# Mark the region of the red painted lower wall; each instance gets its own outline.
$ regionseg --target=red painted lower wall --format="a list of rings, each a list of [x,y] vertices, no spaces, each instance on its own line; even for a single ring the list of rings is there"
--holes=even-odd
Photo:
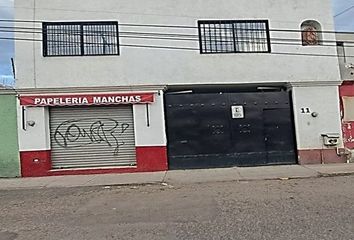
[[[346,160],[347,161],[345,157],[339,156],[337,154],[337,150],[335,149],[315,149],[313,150],[298,150],[298,161],[300,165],[313,164],[320,164],[341,163],[346,163]]]
[[[147,172],[156,171],[163,171],[168,170],[168,164],[167,147],[163,146],[165,147],[136,147],[137,165],[139,171]]]
[[[137,167],[117,168],[108,168],[86,169],[56,170],[52,171],[51,154],[50,150],[44,151],[34,151],[22,152],[20,153],[21,161],[21,169],[22,177],[37,177],[48,176],[71,175],[105,174],[114,173],[123,173],[146,172],[164,171],[168,170],[168,165],[167,148],[164,146],[157,147],[136,147]],[[345,163],[346,159],[337,155],[336,149],[317,149],[313,150],[299,150],[298,153],[299,164],[311,164],[334,163]]]
[[[350,122],[345,122],[345,120],[342,124],[343,134],[344,141],[344,145],[345,147],[350,149],[354,149],[354,121]]]
[[[49,150],[45,150],[43,151],[32,151],[20,152],[21,170],[21,176],[24,177],[33,177],[44,176],[48,176],[48,172],[50,171],[52,165],[51,160],[51,151]]]
[[[22,177],[38,177],[47,176],[70,175],[104,174],[113,173],[123,173],[146,172],[164,171],[168,169],[167,150],[166,146],[157,146],[152,147],[136,147],[137,167],[117,168],[108,168],[86,169],[58,170],[52,171],[51,154],[51,150],[41,151],[28,151],[20,153],[21,165],[21,171]]]

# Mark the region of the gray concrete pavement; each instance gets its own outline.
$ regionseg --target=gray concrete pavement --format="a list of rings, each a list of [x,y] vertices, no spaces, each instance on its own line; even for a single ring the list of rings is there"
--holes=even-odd
[[[21,189],[63,187],[97,186],[112,185],[121,185],[159,183],[163,182],[166,172],[156,172],[152,173],[142,173],[120,174],[112,174],[90,175],[61,176],[30,178],[8,179],[0,179],[0,189]]]
[[[171,185],[154,184],[130,186],[92,187],[83,186],[71,188],[52,187],[48,188],[0,190],[0,240],[104,240],[108,239],[125,240],[250,240],[352,240],[354,235],[354,207],[353,203],[354,193],[354,176],[259,181],[228,181],[224,182],[178,183]],[[203,170],[201,174],[196,180],[206,176]],[[221,171],[213,171],[217,176]]]
[[[306,165],[305,167],[311,170],[313,170],[323,175],[332,175],[349,174],[353,174],[354,172],[354,163],[349,163],[351,164],[332,164],[314,165]]]
[[[40,188],[63,187],[97,186],[114,185],[148,184],[165,183],[169,184],[182,183],[195,183],[214,182],[237,181],[242,181],[297,178],[310,178],[343,174],[354,174],[354,164],[333,164],[329,165],[308,165],[304,166],[296,165],[274,166],[243,168],[209,169],[177,171],[171,171],[148,173],[114,174],[94,175],[64,176],[45,177],[35,178],[5,179],[0,179],[0,189],[31,189]]]

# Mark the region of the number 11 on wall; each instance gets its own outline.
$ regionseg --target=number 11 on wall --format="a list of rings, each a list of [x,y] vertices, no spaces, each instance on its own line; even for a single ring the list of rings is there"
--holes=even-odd
[[[301,113],[304,114],[310,114],[311,113],[310,108],[306,107],[308,108],[301,108]]]

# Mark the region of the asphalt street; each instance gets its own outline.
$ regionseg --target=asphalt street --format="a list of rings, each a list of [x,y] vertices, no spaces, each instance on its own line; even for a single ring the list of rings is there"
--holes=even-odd
[[[354,239],[354,176],[335,177],[289,180],[281,180],[205,183],[196,184],[127,186],[113,187],[90,187],[13,190],[0,191],[0,240],[29,240],[52,239],[64,240],[137,239],[141,240],[158,239],[241,239],[274,240],[279,239],[318,240],[350,240]]]

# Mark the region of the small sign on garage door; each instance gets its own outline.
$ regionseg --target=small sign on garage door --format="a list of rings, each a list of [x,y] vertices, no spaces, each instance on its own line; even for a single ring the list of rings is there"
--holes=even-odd
[[[242,106],[231,106],[232,116],[233,119],[243,119],[245,117],[244,114],[244,107]]]

